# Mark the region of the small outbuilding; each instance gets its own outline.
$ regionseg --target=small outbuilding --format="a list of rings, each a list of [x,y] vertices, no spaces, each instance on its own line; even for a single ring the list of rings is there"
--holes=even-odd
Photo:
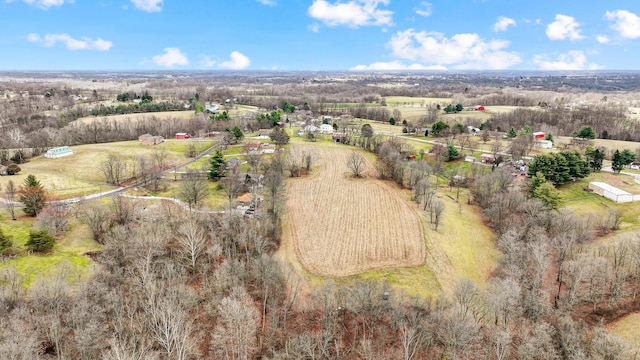
[[[341,143],[345,144],[349,142],[349,137],[347,134],[343,133],[333,133],[332,136],[332,141],[334,142]]]
[[[47,151],[44,155],[45,158],[58,158],[66,156],[73,155],[73,153],[72,149],[68,146],[61,146],[63,147],[58,147],[47,150]]]
[[[543,132],[535,132],[532,134],[535,140],[541,140],[545,138],[546,134]]]
[[[492,154],[481,154],[481,162],[484,163],[492,164],[495,163],[496,159],[496,157]]]
[[[176,133],[175,138],[178,139],[187,139],[191,138],[190,134],[182,132],[178,133]]]
[[[536,148],[543,149],[552,149],[553,147],[553,142],[549,140],[537,139],[536,139],[534,143],[534,145]]]
[[[588,189],[594,193],[604,197],[613,201],[616,203],[624,203],[629,202],[636,201],[640,200],[640,195],[634,195],[628,192],[603,182],[590,182],[588,188]]]

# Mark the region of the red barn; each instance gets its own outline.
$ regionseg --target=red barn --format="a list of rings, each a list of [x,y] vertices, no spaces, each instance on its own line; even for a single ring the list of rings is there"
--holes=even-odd
[[[534,139],[544,139],[545,137],[545,133],[543,132],[535,132],[533,133]]]
[[[178,139],[189,139],[191,136],[187,133],[176,133],[175,138]]]

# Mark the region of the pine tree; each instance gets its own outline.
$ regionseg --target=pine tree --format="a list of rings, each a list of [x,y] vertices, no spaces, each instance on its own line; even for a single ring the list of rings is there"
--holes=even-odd
[[[226,163],[224,159],[224,156],[221,151],[217,149],[211,158],[210,162],[211,166],[209,172],[209,179],[216,180],[223,176],[226,167]]]
[[[620,173],[624,166],[624,158],[622,154],[621,154],[619,150],[616,150],[613,156],[612,161],[612,168],[614,172],[619,173]]]
[[[34,175],[28,175],[24,181],[18,192],[19,194],[19,201],[24,204],[23,211],[30,216],[36,216],[42,209],[45,205],[46,201],[46,192],[44,188]]]

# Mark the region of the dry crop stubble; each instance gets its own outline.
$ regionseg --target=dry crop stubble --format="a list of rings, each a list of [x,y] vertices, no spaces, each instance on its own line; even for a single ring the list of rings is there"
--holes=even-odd
[[[405,199],[401,191],[392,183],[375,179],[373,167],[369,159],[367,177],[360,179],[352,178],[347,169],[347,159],[354,150],[343,146],[314,146],[310,149],[320,156],[312,177],[293,179],[287,185],[287,218],[289,229],[286,241],[293,242],[299,262],[309,271],[319,276],[347,276],[379,268],[415,266],[423,264],[425,259],[424,227],[416,207]]]

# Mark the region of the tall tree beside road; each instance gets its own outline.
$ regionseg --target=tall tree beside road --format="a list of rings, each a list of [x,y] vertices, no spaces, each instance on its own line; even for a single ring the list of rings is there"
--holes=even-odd
[[[13,180],[9,180],[6,187],[5,192],[5,193],[7,200],[6,207],[8,212],[12,219],[12,220],[16,220],[15,211],[15,200],[17,192],[17,190],[15,184]]]
[[[18,191],[19,195],[19,199],[24,205],[23,211],[30,216],[36,216],[41,211],[45,204],[47,199],[46,192],[44,188],[34,175],[28,175],[25,179],[23,184]]]
[[[224,159],[224,156],[220,150],[216,149],[215,153],[211,156],[209,175],[209,179],[216,180],[223,176],[225,171],[226,163]]]

